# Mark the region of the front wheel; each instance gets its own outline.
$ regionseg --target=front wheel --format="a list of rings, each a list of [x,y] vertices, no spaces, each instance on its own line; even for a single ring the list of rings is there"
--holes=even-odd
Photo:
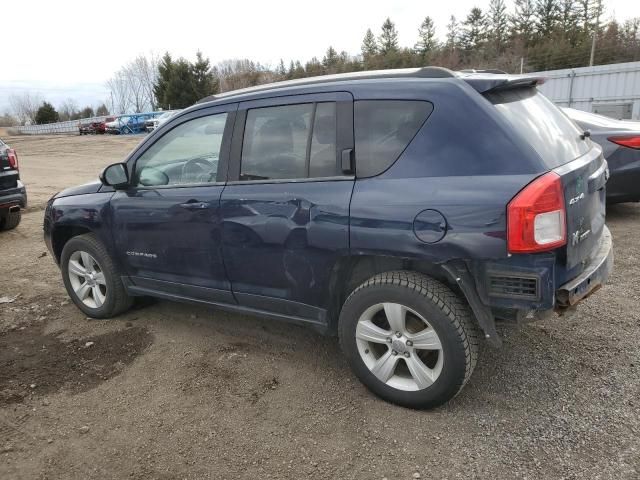
[[[92,233],[74,237],[67,242],[63,249],[61,257],[61,269],[64,283],[70,297],[79,309],[91,318],[107,318],[115,316],[129,309],[132,304],[132,298],[127,295],[118,268],[112,260],[103,244]]]
[[[446,402],[459,393],[472,374],[478,355],[478,334],[467,304],[445,285],[425,275],[406,271],[398,271],[376,275],[356,289],[345,302],[340,315],[339,332],[341,346],[356,376],[373,392],[385,400],[410,408],[433,408]]]

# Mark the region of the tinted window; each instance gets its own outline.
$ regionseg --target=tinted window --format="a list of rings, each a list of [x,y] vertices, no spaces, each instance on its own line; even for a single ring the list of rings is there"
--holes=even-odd
[[[355,102],[354,110],[356,163],[357,175],[361,177],[367,177],[380,174],[393,164],[410,142],[433,109],[431,103],[419,101],[368,100]]]
[[[332,176],[336,175],[336,136],[337,124],[335,102],[327,102],[315,104],[302,104],[252,109],[247,112],[242,152],[240,180],[291,179]]]
[[[337,159],[336,154],[336,136],[337,132],[336,109],[336,103],[319,103],[316,108],[312,136],[310,155],[309,177],[323,177],[334,176],[336,172]]]
[[[501,92],[496,92],[487,96],[497,109],[508,121],[532,146],[542,158],[547,167],[552,168],[562,165],[586,153],[590,147],[589,142],[582,141],[579,136],[581,132],[577,127],[561,110],[535,89],[527,88]]]
[[[314,104],[299,104],[293,105],[263,108],[248,110],[243,142],[240,180],[280,179],[306,178],[307,142],[309,138]]]
[[[190,120],[176,127],[165,134],[152,145],[136,162],[136,178],[138,185],[146,186],[169,185],[180,185],[216,182],[220,150],[227,114],[223,113]]]

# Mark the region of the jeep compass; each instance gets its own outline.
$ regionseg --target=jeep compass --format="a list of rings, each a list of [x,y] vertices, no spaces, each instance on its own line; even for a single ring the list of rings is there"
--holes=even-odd
[[[100,181],[60,192],[48,202],[44,223],[45,241],[61,270],[63,282],[73,302],[89,317],[110,318],[128,309],[137,295],[196,303],[310,326],[323,333],[336,335],[354,374],[374,393],[391,402],[414,408],[432,408],[456,396],[469,379],[477,362],[480,341],[500,345],[495,322],[521,323],[574,305],[603,285],[613,265],[612,238],[605,224],[605,186],[609,173],[600,148],[536,89],[541,78],[485,72],[456,72],[436,67],[355,73],[282,82],[208,97],[159,126],[123,162],[108,166],[100,175]]]

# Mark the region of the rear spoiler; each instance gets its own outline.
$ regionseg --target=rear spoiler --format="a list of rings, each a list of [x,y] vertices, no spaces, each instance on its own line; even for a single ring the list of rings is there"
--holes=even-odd
[[[483,75],[478,72],[469,73],[464,71],[458,73],[457,76],[465,81],[477,91],[481,94],[518,88],[533,88],[544,83],[546,79],[545,77],[528,75],[513,75],[503,74]]]

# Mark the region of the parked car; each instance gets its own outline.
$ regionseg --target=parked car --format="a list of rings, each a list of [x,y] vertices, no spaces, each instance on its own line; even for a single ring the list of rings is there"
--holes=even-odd
[[[456,395],[468,381],[477,361],[480,341],[500,345],[495,322],[522,323],[574,306],[604,283],[613,265],[612,240],[604,221],[607,166],[600,149],[535,88],[540,78],[480,72],[458,73],[434,67],[311,78],[251,88],[207,98],[170,119],[166,127],[151,133],[123,162],[105,167],[98,182],[62,191],[48,202],[44,220],[45,242],[61,269],[63,282],[73,302],[89,317],[108,318],[128,310],[134,297],[143,294],[308,325],[324,333],[338,335],[343,352],[357,377],[381,398],[407,407],[424,408],[438,406]]]
[[[17,227],[21,220],[21,209],[26,208],[27,202],[27,195],[25,185],[20,181],[18,157],[17,152],[6,144],[0,139],[0,230],[9,230]]]
[[[99,122],[89,122],[85,123],[79,123],[78,127],[80,135],[95,134]]]
[[[107,117],[103,120],[81,123],[79,125],[79,135],[92,134],[104,134],[106,131],[106,123],[115,121],[115,117]]]
[[[147,132],[151,132],[157,128],[161,125],[167,122],[173,115],[177,114],[181,110],[170,110],[166,111],[157,117],[149,119],[145,122],[145,127]]]
[[[117,117],[112,121],[105,123],[105,132],[110,134],[133,133],[139,133],[145,131],[145,123],[148,118],[148,114],[132,114],[130,115],[125,115]]]
[[[610,178],[607,184],[607,203],[635,202],[640,201],[640,122],[634,121],[617,120],[604,116],[569,108],[563,108],[564,112],[584,131],[589,135],[591,140],[599,144],[608,163],[610,172]]]

